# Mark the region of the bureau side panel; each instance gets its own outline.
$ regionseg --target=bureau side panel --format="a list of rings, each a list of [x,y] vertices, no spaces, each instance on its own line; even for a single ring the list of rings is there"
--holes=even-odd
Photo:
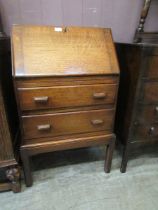
[[[118,101],[116,113],[115,130],[116,134],[118,138],[122,143],[126,144],[129,136],[129,131],[132,121],[132,117],[134,109],[134,105],[136,98],[136,92],[138,83],[140,64],[141,49],[139,46],[127,44],[117,44],[116,46],[120,68],[120,85],[118,95]]]
[[[12,159],[14,158],[13,153],[11,141],[11,138],[8,125],[6,116],[5,109],[2,96],[1,85],[0,87],[0,163],[1,165],[1,161],[6,161],[4,160]]]

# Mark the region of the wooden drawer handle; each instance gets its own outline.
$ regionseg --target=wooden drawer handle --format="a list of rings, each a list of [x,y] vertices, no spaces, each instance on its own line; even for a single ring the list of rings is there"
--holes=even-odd
[[[94,93],[93,96],[94,99],[103,99],[107,97],[108,96],[104,93]]]
[[[91,123],[94,125],[100,125],[104,123],[104,121],[99,119],[95,119],[97,120],[91,120]]]
[[[152,136],[154,135],[155,128],[153,127],[152,126],[149,130],[149,135]]]
[[[48,96],[43,96],[41,97],[34,97],[34,101],[37,103],[44,103],[48,102]]]
[[[46,124],[42,125],[38,125],[37,128],[39,131],[47,131],[51,129],[51,125],[49,124]]]

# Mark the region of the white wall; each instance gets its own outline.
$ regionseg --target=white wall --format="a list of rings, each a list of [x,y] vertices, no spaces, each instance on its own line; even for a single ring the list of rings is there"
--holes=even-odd
[[[141,10],[144,0],[0,0],[0,10],[2,15],[2,19],[5,31],[9,36],[12,24],[37,24],[60,25],[72,25],[102,27],[108,27],[112,28],[114,40],[118,42],[132,42],[136,27],[137,27]],[[147,29],[154,29],[158,31],[158,0],[154,0],[152,6],[146,25]]]

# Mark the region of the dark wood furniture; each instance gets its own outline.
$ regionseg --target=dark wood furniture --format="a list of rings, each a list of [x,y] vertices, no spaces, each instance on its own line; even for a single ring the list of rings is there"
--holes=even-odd
[[[150,6],[152,2],[152,0],[144,0],[144,4],[141,12],[139,24],[135,34],[134,41],[134,43],[147,43],[158,44],[158,32],[154,31],[147,31],[149,32],[144,31],[144,26],[146,19],[148,15],[148,12],[150,8]]]
[[[134,41],[135,44],[117,44],[117,49],[121,70],[120,86],[119,93],[115,128],[118,139],[123,145],[123,155],[121,167],[121,173],[126,171],[127,162],[130,155],[133,151],[138,150],[135,148],[146,146],[157,143],[158,131],[158,97],[157,93],[158,89],[158,32],[144,32],[144,26],[152,0],[145,0],[142,10],[138,27],[135,34]]]
[[[37,154],[60,150],[84,147],[103,144],[107,145],[105,168],[105,172],[110,172],[112,157],[115,141],[115,135],[113,132],[113,127],[119,79],[119,69],[110,30],[108,29],[81,28],[75,27],[62,28],[39,26],[14,26],[12,34],[13,75],[21,125],[22,142],[21,147],[21,156],[24,168],[26,185],[31,187],[32,183],[32,179],[30,167],[29,157]]]
[[[18,122],[17,117],[16,106],[14,98],[14,94],[12,82],[11,69],[10,45],[10,41],[8,37],[6,37],[4,33],[1,30],[0,37],[0,191],[10,190],[10,189],[14,191],[15,192],[19,192],[20,190],[20,184],[19,182],[20,172],[17,160],[17,154],[16,150],[17,146],[16,139],[17,141],[18,127]]]
[[[116,118],[116,123],[115,127],[118,138],[122,143],[124,148],[124,152],[122,160],[121,172],[125,172],[129,155],[135,151],[137,147],[148,146],[157,143],[158,139],[158,45],[156,46],[151,45],[147,44],[142,45],[126,44],[118,44],[117,47],[118,56],[120,64],[121,71],[120,82],[120,86],[118,96],[118,102]]]

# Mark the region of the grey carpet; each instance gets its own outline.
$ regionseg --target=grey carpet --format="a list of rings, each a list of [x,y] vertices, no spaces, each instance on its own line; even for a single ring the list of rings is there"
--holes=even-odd
[[[23,181],[22,184],[22,192],[17,194],[9,192],[0,193],[0,210],[158,210],[158,156],[156,151],[149,153],[141,153],[140,155],[136,155],[129,161],[127,173],[122,174],[119,170],[121,157],[116,151],[113,160],[112,169],[110,174],[105,174],[103,170],[104,148],[100,147],[84,149],[51,153],[45,155],[33,157],[34,173],[33,171],[34,185],[30,188],[26,188]]]

